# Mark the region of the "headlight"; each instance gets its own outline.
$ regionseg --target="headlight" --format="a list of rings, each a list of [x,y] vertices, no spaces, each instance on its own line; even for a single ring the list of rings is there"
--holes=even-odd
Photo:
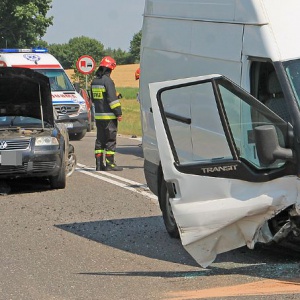
[[[44,136],[46,137],[40,137],[36,138],[35,142],[35,146],[50,146],[59,145],[59,143],[57,139],[57,138],[49,136]]]
[[[80,104],[79,113],[87,113],[87,108],[85,103],[81,103],[83,104]]]

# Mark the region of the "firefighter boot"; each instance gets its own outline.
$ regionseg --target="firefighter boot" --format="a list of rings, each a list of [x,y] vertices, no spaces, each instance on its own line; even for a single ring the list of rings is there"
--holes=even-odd
[[[103,156],[101,154],[97,154],[96,157],[96,171],[103,171],[105,170],[105,166],[103,160]]]
[[[124,169],[121,167],[117,166],[114,160],[114,155],[106,155],[106,171],[121,171]]]

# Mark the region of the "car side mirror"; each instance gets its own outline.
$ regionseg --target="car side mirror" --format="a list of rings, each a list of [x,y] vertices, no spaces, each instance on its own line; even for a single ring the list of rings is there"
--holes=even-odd
[[[292,149],[283,148],[279,145],[278,136],[275,127],[272,125],[263,125],[255,128],[254,132],[255,134],[255,139],[257,150],[258,157],[260,162],[265,165],[269,165],[273,163],[278,159],[293,161],[294,157]]]

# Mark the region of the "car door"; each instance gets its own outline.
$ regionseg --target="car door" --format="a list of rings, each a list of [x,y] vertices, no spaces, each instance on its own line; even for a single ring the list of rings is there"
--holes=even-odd
[[[292,127],[257,100],[222,75],[211,75],[149,84],[154,121],[160,158],[165,179],[167,183],[171,206],[179,231],[182,243],[185,248],[199,264],[205,267],[215,259],[217,254],[246,245],[252,249],[257,241],[265,243],[273,239],[267,221],[281,211],[296,204],[299,205],[298,193],[299,183],[295,175],[295,161],[292,154],[291,145]],[[259,153],[256,135],[257,130],[274,128],[279,149],[289,152],[284,155],[266,159]],[[177,111],[172,104],[181,101],[186,105],[186,109]]]

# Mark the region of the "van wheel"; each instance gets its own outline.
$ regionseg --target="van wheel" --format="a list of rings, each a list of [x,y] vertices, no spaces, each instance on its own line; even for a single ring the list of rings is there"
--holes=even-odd
[[[50,179],[50,185],[52,189],[64,189],[66,186],[66,166],[64,156],[63,156],[60,170],[58,175],[56,176],[51,176]]]
[[[171,205],[169,201],[169,193],[168,193],[165,181],[163,179],[161,186],[159,197],[159,201],[162,212],[164,223],[167,231],[169,235],[173,238],[179,238],[179,233],[177,225],[173,214]]]

